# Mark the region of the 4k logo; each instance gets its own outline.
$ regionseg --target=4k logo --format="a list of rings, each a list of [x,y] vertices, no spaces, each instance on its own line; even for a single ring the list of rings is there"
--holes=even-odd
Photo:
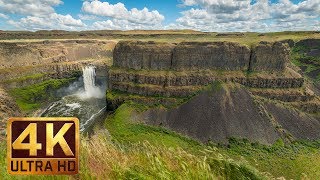
[[[39,118],[10,118],[8,122],[7,131],[7,166],[9,174],[26,175],[30,175],[35,174],[40,175],[47,175],[66,174],[70,175],[78,173],[79,165],[79,160],[78,156],[79,150],[79,120],[76,118],[49,118],[41,117]]]

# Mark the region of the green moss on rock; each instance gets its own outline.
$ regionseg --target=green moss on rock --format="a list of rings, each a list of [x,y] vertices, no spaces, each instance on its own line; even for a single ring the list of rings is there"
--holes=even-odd
[[[41,104],[45,103],[45,102],[54,100],[55,98],[55,94],[54,90],[56,90],[70,83],[70,82],[75,80],[77,78],[70,78],[66,79],[53,79],[45,81],[41,83],[36,84],[21,88],[17,88],[10,90],[9,94],[15,98],[18,105],[22,111],[29,112],[38,108],[40,108]]]

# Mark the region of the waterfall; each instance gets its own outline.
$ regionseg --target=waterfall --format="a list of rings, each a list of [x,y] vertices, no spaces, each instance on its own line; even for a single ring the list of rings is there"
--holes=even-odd
[[[79,94],[80,97],[83,98],[90,98],[94,97],[95,98],[99,98],[103,97],[103,94],[99,87],[96,86],[95,83],[96,74],[95,69],[96,67],[91,65],[82,68],[83,74],[84,89],[84,93]]]
[[[83,72],[83,77],[85,93],[89,96],[90,95],[94,92],[97,87],[95,85],[95,76],[96,78],[95,67],[93,66],[87,66],[82,68]]]
[[[78,117],[80,121],[80,131],[84,131],[92,126],[95,122],[95,121],[103,116],[106,110],[106,102],[105,97],[106,91],[105,87],[101,84],[101,80],[96,82],[96,66],[89,65],[82,68],[83,73],[82,77],[68,87],[61,89],[61,92],[69,92],[70,94],[63,95],[61,99],[51,104],[39,114],[42,117]]]

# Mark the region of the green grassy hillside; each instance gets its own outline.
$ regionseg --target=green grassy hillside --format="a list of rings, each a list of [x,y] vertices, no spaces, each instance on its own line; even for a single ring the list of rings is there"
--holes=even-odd
[[[228,146],[216,144],[203,144],[168,130],[158,127],[152,127],[139,123],[139,120],[134,118],[144,107],[140,105],[127,103],[119,107],[115,113],[107,118],[105,122],[105,127],[96,128],[94,135],[88,137],[82,136],[81,142],[80,165],[80,174],[71,178],[78,179],[183,179],[270,179],[274,177],[281,177],[297,179],[309,178],[310,179],[317,179],[320,175],[320,142],[297,142],[290,144],[285,144],[280,140],[273,145],[268,146],[250,142],[246,140],[230,139]],[[6,173],[6,145],[4,141],[0,145],[0,172],[4,179],[22,179],[18,176],[12,177]],[[66,176],[34,176],[27,179],[70,179]],[[106,127],[109,131],[105,130]]]

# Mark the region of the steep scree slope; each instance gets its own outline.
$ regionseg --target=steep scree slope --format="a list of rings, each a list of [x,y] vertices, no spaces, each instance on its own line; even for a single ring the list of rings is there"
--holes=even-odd
[[[320,118],[315,117],[298,111],[293,109],[289,109],[271,102],[265,102],[256,100],[247,89],[236,87],[231,88],[225,87],[219,90],[206,92],[200,94],[181,106],[168,110],[155,108],[142,113],[141,118],[146,122],[153,125],[159,125],[164,126],[205,142],[211,140],[217,142],[226,142],[229,137],[247,138],[253,141],[258,141],[264,143],[274,143],[278,138],[289,139],[320,139]]]

